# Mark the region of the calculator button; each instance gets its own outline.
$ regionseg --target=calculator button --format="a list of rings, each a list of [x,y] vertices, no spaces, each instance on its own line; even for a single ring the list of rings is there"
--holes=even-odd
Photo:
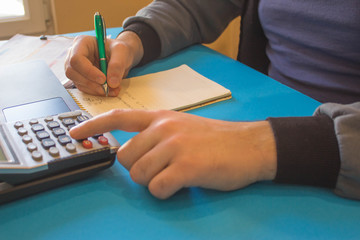
[[[77,117],[77,121],[80,123],[85,121],[89,119],[89,117],[85,115],[81,115]]]
[[[70,118],[66,118],[62,120],[62,123],[66,126],[72,125],[76,123],[75,122],[74,119]]]
[[[43,148],[48,149],[55,146],[55,143],[52,139],[48,138],[49,139],[45,139],[41,141]]]
[[[49,154],[54,157],[55,157],[59,156],[59,152],[60,153],[58,148],[54,147],[50,147],[49,150]]]
[[[18,130],[18,134],[21,136],[23,136],[29,132],[23,127],[20,127]]]
[[[44,119],[45,122],[49,122],[53,121],[53,117],[51,116],[49,116]]]
[[[29,143],[27,146],[27,150],[30,152],[32,152],[36,150],[37,150],[37,146],[33,143]]]
[[[82,113],[80,110],[76,111],[70,112],[59,114],[58,117],[61,121],[61,119],[70,118],[74,118],[83,114]]]
[[[99,133],[101,134],[97,134],[93,136],[93,138],[97,139],[101,136],[103,136],[103,134]]]
[[[68,135],[62,135],[58,137],[58,140],[61,145],[65,145],[72,142],[71,136],[70,138]]]
[[[41,140],[46,139],[50,137],[50,134],[48,132],[44,131],[38,131],[40,132],[36,132],[36,135],[39,140]]]
[[[108,139],[104,136],[99,136],[98,138],[98,142],[102,145],[108,145]]]
[[[69,143],[65,145],[67,146],[65,147],[68,152],[72,153],[76,152],[76,147],[73,143]]]
[[[19,128],[24,126],[22,122],[21,121],[17,121],[18,122],[15,122],[14,126],[16,129],[20,129]]]
[[[56,121],[50,121],[52,122],[48,122],[47,125],[49,129],[52,129],[60,127],[60,124]]]
[[[29,123],[30,125],[34,125],[39,123],[37,119],[31,119]]]
[[[76,126],[76,124],[72,124],[72,125],[67,126],[68,130],[69,130],[74,127]]]
[[[82,143],[83,147],[87,149],[91,149],[93,146],[91,141],[89,140],[83,140]]]
[[[37,151],[33,151],[31,155],[32,155],[32,158],[36,161],[41,161],[42,160],[42,156],[41,152]]]
[[[31,127],[33,131],[34,132],[43,131],[44,130],[44,126],[41,124],[35,124]]]
[[[52,132],[54,133],[52,134],[56,137],[59,137],[61,135],[65,135],[66,133],[66,131],[64,129],[60,128],[54,128]]]
[[[31,142],[32,142],[32,138],[28,135],[24,135],[22,138],[22,141],[27,144]]]

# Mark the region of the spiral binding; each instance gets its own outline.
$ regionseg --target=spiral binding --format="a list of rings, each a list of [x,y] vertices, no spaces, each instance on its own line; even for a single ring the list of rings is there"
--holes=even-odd
[[[72,98],[79,107],[80,109],[85,111],[88,112],[87,110],[77,98],[69,91],[67,91]]]

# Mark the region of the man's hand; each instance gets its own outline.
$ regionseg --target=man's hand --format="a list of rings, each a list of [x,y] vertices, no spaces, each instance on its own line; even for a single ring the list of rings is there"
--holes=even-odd
[[[82,91],[94,95],[105,95],[101,85],[107,80],[109,88],[109,96],[117,96],[120,91],[120,84],[122,79],[127,76],[130,69],[139,63],[143,55],[143,49],[141,41],[135,33],[131,32],[123,32],[115,39],[107,39],[106,44],[106,53],[108,60],[107,78],[99,69],[99,59],[96,38],[89,36],[80,36],[75,38],[73,45],[69,50],[65,63],[65,68],[66,76],[73,81],[76,87]]]
[[[119,148],[117,155],[118,161],[130,171],[131,178],[139,184],[146,185],[154,196],[163,199],[167,198],[183,187],[195,186],[226,191],[238,189],[258,181],[274,179],[276,172],[276,151],[274,137],[269,123],[265,121],[255,122],[229,122],[204,118],[189,114],[171,111],[114,110],[98,116],[71,129],[70,134],[74,139],[81,139],[116,129],[139,133]]]

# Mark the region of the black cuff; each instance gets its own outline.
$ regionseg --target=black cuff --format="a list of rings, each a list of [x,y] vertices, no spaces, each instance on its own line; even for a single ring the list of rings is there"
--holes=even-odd
[[[159,36],[153,28],[145,23],[141,22],[136,22],[127,26],[123,31],[131,31],[137,34],[141,40],[144,50],[144,54],[142,59],[138,65],[136,66],[141,66],[159,57],[161,49],[161,44]]]
[[[331,188],[335,187],[340,167],[340,157],[337,139],[335,134],[333,120],[324,114],[320,116],[308,117],[272,118],[267,119],[270,123],[273,130],[276,142],[277,154],[277,173],[274,182],[282,183],[299,184]]]

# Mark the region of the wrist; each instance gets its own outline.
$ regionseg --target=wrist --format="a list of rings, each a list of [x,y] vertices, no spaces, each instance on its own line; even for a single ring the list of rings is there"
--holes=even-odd
[[[131,24],[127,25],[125,23],[124,30],[125,31],[129,31],[135,33],[140,40],[142,45],[143,51],[143,52],[141,60],[138,65],[141,66],[148,63],[153,60],[157,59],[160,55],[161,49],[161,41],[158,34],[157,33],[153,27],[143,22],[132,22]]]
[[[253,131],[254,141],[254,145],[260,155],[258,157],[259,162],[258,169],[257,181],[270,180],[274,180],[276,176],[277,168],[277,161],[276,144],[275,139],[270,123],[267,121],[260,121],[254,123],[255,127]]]
[[[128,48],[129,53],[131,57],[130,62],[131,60],[131,68],[139,64],[139,63],[143,57],[144,53],[144,49],[141,40],[137,34],[131,31],[124,31],[118,35],[115,41],[119,41]]]

